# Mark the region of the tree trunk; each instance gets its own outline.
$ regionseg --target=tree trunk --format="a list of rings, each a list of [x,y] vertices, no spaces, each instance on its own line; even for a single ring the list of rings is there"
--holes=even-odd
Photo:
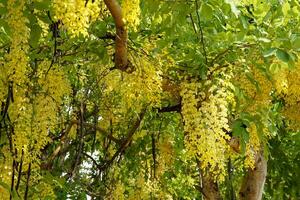
[[[207,175],[202,175],[202,194],[204,195],[204,199],[207,200],[222,200],[222,199],[221,195],[219,191],[218,184],[215,182],[214,182],[212,178]]]
[[[263,150],[259,151],[261,152],[257,152],[256,156],[255,165],[253,169],[249,169],[247,174],[244,179],[242,186],[239,193],[240,200],[261,200],[262,198],[263,189],[266,177],[267,171],[267,162],[263,154]]]

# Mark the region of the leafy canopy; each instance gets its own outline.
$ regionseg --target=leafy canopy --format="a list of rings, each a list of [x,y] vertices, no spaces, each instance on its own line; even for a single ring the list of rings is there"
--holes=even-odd
[[[261,151],[269,160],[268,173],[264,195],[265,199],[295,199],[300,196],[298,172],[299,155],[300,64],[297,59],[300,48],[300,3],[295,0],[246,1],[224,0],[199,1],[195,0],[177,1],[115,0],[2,0],[0,4],[0,100],[1,104],[0,125],[0,199],[86,199],[86,197],[116,199],[197,199],[204,195],[202,183],[208,176],[210,181],[219,185],[219,192],[223,197],[236,196],[242,183],[241,177],[254,168]]]

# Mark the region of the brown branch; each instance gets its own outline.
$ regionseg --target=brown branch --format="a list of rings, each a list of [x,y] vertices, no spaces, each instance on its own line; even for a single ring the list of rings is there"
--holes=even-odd
[[[129,131],[126,138],[124,140],[120,147],[117,151],[112,157],[111,159],[106,162],[100,167],[98,169],[102,171],[103,170],[110,166],[114,161],[117,157],[118,156],[122,154],[126,149],[131,141],[134,134],[139,127],[141,122],[143,119],[146,112],[146,109],[144,109],[140,114],[138,118],[132,127]]]
[[[196,13],[198,21],[198,23],[200,34],[200,41],[202,45],[203,53],[205,60],[205,64],[208,64],[207,52],[206,51],[205,42],[204,38],[203,31],[200,18],[200,15],[198,11],[200,7],[198,3],[198,0],[195,1],[196,9]]]
[[[0,120],[0,124],[3,120],[4,122],[5,117],[8,113],[8,109],[10,104],[10,102],[14,102],[13,93],[13,82],[10,81],[8,85],[8,91],[6,101],[4,105],[4,106],[1,111],[2,119]]]
[[[115,40],[116,36],[110,33],[106,33],[105,35],[97,37],[100,39],[105,40],[107,39],[114,40]]]
[[[166,107],[163,107],[159,109],[158,110],[159,113],[168,112],[181,112],[181,104],[179,104],[175,105]]]
[[[220,59],[233,49],[230,48],[232,48],[231,45],[230,47],[221,52],[214,57],[210,62],[209,66],[213,66],[216,60],[217,61],[219,59]]]
[[[23,162],[24,152],[22,148],[22,153],[21,157],[20,164],[18,171],[18,174],[16,188],[16,192],[18,192],[18,189],[20,184],[22,172],[22,168]]]
[[[15,157],[13,157],[12,169],[11,182],[11,189],[10,196],[10,200],[12,200],[13,197],[12,196],[14,188],[14,181],[15,177],[14,179],[15,175],[15,163],[16,165]]]
[[[153,165],[153,176],[155,180],[156,178],[156,147],[155,143],[156,145],[155,136],[154,134],[151,135],[152,143],[152,151]]]
[[[101,167],[94,158],[90,155],[84,152],[82,152],[83,155],[90,159],[97,168]]]
[[[83,127],[85,127],[89,128],[94,129],[99,132],[103,134],[116,143],[120,143],[120,140],[119,140],[111,135],[112,134],[107,133],[106,130],[98,126],[95,126],[95,124],[87,123],[89,122],[84,122],[82,123]],[[70,131],[73,125],[80,125],[80,121],[78,120],[71,120],[67,129],[62,131],[60,135],[52,138],[52,140],[62,140]]]
[[[240,141],[238,137],[232,136],[234,137],[231,137],[229,141],[227,141],[228,144],[234,152],[239,153],[241,152],[240,147]]]
[[[126,71],[128,67],[127,45],[127,42],[128,36],[124,21],[123,22],[122,10],[117,0],[104,0],[104,1],[112,16],[114,20],[116,27],[115,49],[115,68],[119,69],[123,71]]]
[[[78,115],[80,125],[78,130],[77,128],[77,130],[79,133],[77,136],[77,137],[79,140],[79,144],[76,151],[77,153],[76,158],[73,164],[72,169],[70,173],[69,179],[70,178],[72,179],[74,177],[77,167],[80,163],[82,150],[84,145],[84,141],[83,128],[84,118],[83,114],[85,110],[86,107],[85,106],[82,101],[81,103]]]
[[[27,174],[26,187],[24,196],[24,200],[27,200],[29,187],[30,176],[31,172],[31,163],[30,161],[28,168]]]
[[[71,129],[73,125],[80,125],[81,123],[79,120],[71,120],[70,123],[66,129],[67,130],[62,131],[62,133],[58,136],[54,138],[51,139],[54,140],[60,140],[60,143],[48,158],[46,163],[41,166],[43,169],[47,169],[51,168],[51,164],[53,161],[59,154],[62,150],[62,147],[65,142],[67,136]],[[86,127],[94,129],[105,135],[108,138],[113,141],[117,144],[120,144],[121,142],[119,139],[115,138],[112,134],[108,134],[103,128],[96,126],[94,125],[96,124],[91,124],[87,122],[82,122],[82,127]],[[85,133],[84,137],[86,135]]]
[[[199,173],[199,181],[200,185],[199,186],[195,185],[196,189],[202,194],[205,200],[222,200],[222,199],[218,185],[209,174],[205,173],[201,168],[201,164],[199,160],[197,159],[196,158],[196,162]]]

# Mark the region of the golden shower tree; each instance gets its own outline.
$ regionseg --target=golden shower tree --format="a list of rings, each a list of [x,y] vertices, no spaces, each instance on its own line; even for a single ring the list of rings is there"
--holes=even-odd
[[[0,199],[222,199],[296,199],[299,195],[299,146],[300,78],[298,56],[300,48],[299,21],[300,5],[298,1],[256,1],[210,1],[188,0],[184,1],[106,0],[4,0],[0,2],[0,103]]]

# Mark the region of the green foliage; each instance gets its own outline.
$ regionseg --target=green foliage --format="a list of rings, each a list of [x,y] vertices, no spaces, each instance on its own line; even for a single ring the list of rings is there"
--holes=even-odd
[[[238,195],[242,180],[247,171],[244,161],[257,146],[251,143],[256,136],[268,158],[268,173],[264,193],[264,199],[297,199],[300,195],[299,158],[300,142],[299,133],[290,126],[291,122],[285,112],[287,94],[278,93],[275,82],[281,70],[299,69],[298,57],[300,48],[299,18],[300,6],[297,0],[244,1],[226,0],[161,1],[157,0],[128,1],[142,14],[136,16],[127,10],[140,24],[127,26],[128,36],[127,46],[130,71],[119,70],[115,65],[115,44],[117,40],[114,20],[103,1],[79,1],[81,6],[72,6],[73,10],[68,9],[72,1],[49,1],[2,0],[0,6],[0,171],[0,198],[24,199],[26,187],[30,187],[27,199],[86,199],[86,197],[116,199],[199,199],[203,197],[202,179],[209,171],[201,167],[201,160],[196,159],[203,151],[191,156],[187,151],[188,135],[182,113],[183,101],[179,93],[184,82],[201,84],[193,93],[198,102],[194,105],[193,122],[199,124],[199,109],[220,90],[217,83],[224,81],[229,72],[233,74],[232,87],[227,86],[226,91],[234,92],[234,99],[228,99],[228,112],[225,117],[231,130],[222,130],[226,158],[225,183],[216,179],[224,199]],[[19,2],[25,3],[19,14],[27,23],[11,22],[15,14],[9,11],[17,8]],[[233,137],[238,139],[240,152],[233,152],[228,144]],[[30,30],[27,38],[25,33],[16,36],[14,30]],[[17,163],[14,167],[14,189],[11,190],[12,164]],[[222,105],[216,105],[216,110],[207,112],[203,117],[220,111]],[[239,85],[242,81],[242,75],[249,84]],[[200,135],[210,128],[203,125]],[[24,69],[14,69],[21,62]],[[211,147],[221,141],[210,141]],[[11,52],[17,52],[25,57],[18,57]],[[202,92],[205,98],[199,101]],[[210,119],[217,123],[220,119]],[[265,90],[267,82],[269,91]],[[19,180],[20,187],[15,186]]]

